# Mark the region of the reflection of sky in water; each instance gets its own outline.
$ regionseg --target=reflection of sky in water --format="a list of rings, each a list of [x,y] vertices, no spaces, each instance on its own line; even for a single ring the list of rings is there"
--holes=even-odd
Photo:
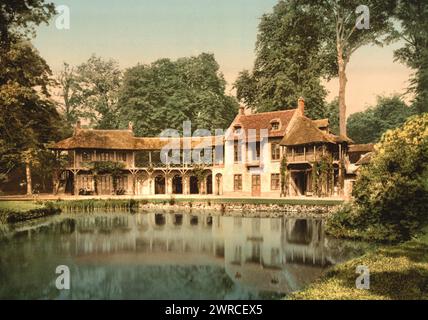
[[[27,224],[15,226],[15,230],[0,230],[4,236],[0,243],[0,298],[11,298],[140,299],[244,299],[277,297],[301,288],[316,279],[325,267],[344,259],[351,254],[349,248],[343,242],[330,240],[324,236],[322,221],[314,219],[256,218],[224,217],[203,215],[195,216],[177,213],[159,214],[151,212],[136,214],[95,214],[65,215]],[[62,264],[69,266],[71,271],[71,290],[59,292],[55,287],[55,267]]]

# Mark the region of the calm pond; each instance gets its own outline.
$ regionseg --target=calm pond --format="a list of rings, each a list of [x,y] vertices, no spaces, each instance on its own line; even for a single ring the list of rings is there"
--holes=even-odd
[[[329,238],[324,235],[323,221],[319,219],[270,218],[248,218],[202,214],[144,212],[135,214],[127,213],[94,213],[68,214],[11,226],[0,226],[0,299],[23,299],[248,299],[271,299],[280,298],[314,281],[326,267],[364,252],[364,245]],[[55,272],[58,265],[69,266],[71,285],[71,290],[57,290],[55,283],[58,276]]]

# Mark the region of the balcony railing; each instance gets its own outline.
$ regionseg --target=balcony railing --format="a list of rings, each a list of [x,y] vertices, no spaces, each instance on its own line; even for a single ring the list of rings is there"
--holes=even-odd
[[[324,156],[322,155],[328,154],[327,150],[325,153],[321,152],[317,152],[295,153],[288,153],[287,156],[287,162],[290,163],[296,163],[313,162],[320,159]],[[332,152],[334,153],[330,153],[333,159],[333,161],[338,161],[339,159],[339,153],[337,152]]]

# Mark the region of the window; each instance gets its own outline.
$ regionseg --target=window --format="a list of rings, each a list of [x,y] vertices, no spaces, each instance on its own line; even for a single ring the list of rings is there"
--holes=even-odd
[[[235,174],[234,177],[234,191],[241,191],[242,189],[242,175],[240,174]]]
[[[297,154],[304,154],[304,152],[305,148],[302,146],[298,146],[294,148],[294,152]]]
[[[237,162],[241,162],[241,151],[240,149],[241,145],[237,142],[235,142],[234,145],[234,160],[235,164]]]
[[[248,152],[250,152],[249,154],[249,158],[254,161],[260,160],[261,152],[261,148],[260,141],[254,141],[256,142],[250,141],[252,142],[248,142],[247,147]]]
[[[271,190],[279,190],[280,188],[280,175],[278,174],[271,174]]]
[[[88,162],[92,161],[92,153],[91,153],[87,151],[83,151],[82,154],[82,161],[84,162]]]
[[[272,121],[271,127],[272,125],[272,130],[279,130],[279,122],[275,121],[273,123]]]
[[[116,153],[116,157],[117,161],[119,161],[126,162],[127,160],[127,156],[126,152],[122,151],[120,151]]]
[[[242,127],[240,126],[235,126],[234,129],[234,133],[238,135],[242,133],[241,132]]]
[[[272,143],[271,146],[271,160],[279,160],[280,158],[280,147],[279,143]]]
[[[260,141],[257,141],[256,144],[256,159],[253,160],[256,160],[260,159]]]

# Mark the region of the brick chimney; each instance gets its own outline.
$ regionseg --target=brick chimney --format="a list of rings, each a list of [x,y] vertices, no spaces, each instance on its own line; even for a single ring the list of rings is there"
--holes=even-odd
[[[239,115],[244,115],[245,109],[246,108],[242,105],[240,105],[239,108]]]
[[[305,107],[305,101],[303,97],[300,97],[298,100],[298,107],[297,107],[301,114],[304,115]]]
[[[77,120],[74,130],[74,134],[78,134],[77,133],[81,128],[81,121],[79,120]]]

